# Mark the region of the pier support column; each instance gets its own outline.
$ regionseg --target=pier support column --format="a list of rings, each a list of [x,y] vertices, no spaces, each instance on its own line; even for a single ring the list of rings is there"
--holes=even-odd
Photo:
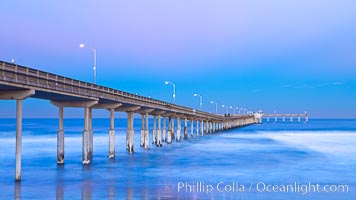
[[[88,156],[91,161],[93,157],[93,137],[92,122],[92,108],[89,108],[89,141],[90,139],[89,144],[89,151]]]
[[[188,127],[187,123],[188,124],[187,118],[185,118],[184,125],[184,140],[187,140],[188,138],[188,134],[187,131],[188,133],[187,127],[188,129],[187,125]]]
[[[115,116],[114,118],[115,111],[114,109],[110,109],[110,122],[109,139],[109,158],[112,159],[115,157],[115,133],[114,124]]]
[[[12,100],[16,99],[16,159],[15,180],[20,182],[21,178],[21,170],[22,150],[22,104],[23,100],[35,94],[35,90],[7,90],[3,91],[0,91],[0,99]]]
[[[141,117],[141,128],[140,143],[140,147],[144,147],[145,131],[145,114],[142,114]]]
[[[301,118],[299,114],[298,116],[298,122],[300,123],[301,122]]]
[[[282,121],[285,122],[286,121],[285,116],[284,114],[282,117]]]
[[[89,127],[89,107],[85,107],[84,110],[84,129],[82,133],[82,161],[83,165],[91,164],[90,163],[89,150],[90,146],[90,142]]]
[[[172,118],[170,117],[168,117],[168,129],[167,140],[167,144],[171,144],[172,142]]]
[[[177,117],[177,134],[176,141],[179,142],[180,142],[181,138],[181,124],[180,117]]]
[[[207,122],[206,120],[205,127],[205,133],[208,134],[209,134],[210,125],[208,120]]]
[[[209,123],[207,120],[204,124],[204,133],[207,134],[209,133]]]
[[[63,109],[65,109],[61,106],[57,108],[59,108],[59,127],[57,135],[57,164],[64,164],[64,138],[63,121]]]
[[[148,113],[144,114],[146,115],[145,119],[146,123],[145,124],[146,128],[145,126],[144,139],[144,149],[148,150],[150,149],[149,138],[149,125],[148,121],[149,117]]]
[[[200,129],[201,133],[202,137],[204,134],[204,123],[202,119],[201,122],[200,126],[201,130]]]
[[[293,116],[291,114],[290,118],[290,122],[293,122]]]
[[[199,120],[196,120],[196,136],[200,135],[199,134]]]
[[[134,112],[130,112],[132,111],[128,112],[127,111],[128,117],[127,133],[128,149],[129,153],[134,153],[134,117],[133,119],[134,115]]]
[[[173,116],[172,121],[171,135],[171,139],[174,140],[175,138],[175,125],[174,127],[175,123],[175,119]]]
[[[162,116],[158,115],[158,126],[157,135],[157,139],[156,146],[158,147],[162,147],[162,143],[161,140],[162,136],[161,127],[161,117]]]
[[[163,117],[163,123],[162,138],[162,142],[166,142],[166,117]]]
[[[193,128],[194,130],[194,121],[192,118],[190,121],[190,136],[193,137],[194,135]]]
[[[210,133],[210,122],[208,121],[206,121],[206,124],[205,129],[206,127],[205,133],[208,134]]]
[[[153,133],[152,140],[154,141],[151,143],[156,145],[157,140],[157,136],[156,121],[156,117],[154,114],[153,119]]]
[[[308,123],[309,118],[307,114],[305,116],[305,123]]]
[[[18,99],[17,101],[16,99],[16,175],[15,177],[16,181],[20,181],[21,179],[21,169],[22,151],[22,99]]]

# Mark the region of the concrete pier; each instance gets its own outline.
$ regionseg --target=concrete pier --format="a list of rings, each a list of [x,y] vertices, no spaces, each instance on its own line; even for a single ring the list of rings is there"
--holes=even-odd
[[[22,124],[22,103],[25,98],[30,97],[41,99],[48,100],[59,109],[59,119],[57,137],[57,164],[64,164],[64,140],[65,142],[63,115],[64,108],[71,107],[84,109],[84,127],[82,133],[82,163],[85,165],[90,164],[94,154],[93,138],[93,113],[92,109],[105,109],[110,111],[110,120],[108,152],[109,158],[115,158],[115,137],[114,116],[115,112],[123,112],[127,113],[127,120],[126,143],[125,147],[130,153],[134,153],[134,113],[141,114],[141,132],[140,145],[149,150],[149,123],[148,125],[149,114],[154,116],[153,141],[157,146],[161,146],[162,140],[167,142],[168,144],[172,143],[172,139],[181,140],[183,130],[184,139],[188,139],[188,127],[187,120],[190,120],[191,126],[191,135],[194,135],[194,120],[196,120],[196,135],[207,133],[208,134],[224,129],[234,128],[240,121],[243,126],[254,122],[253,116],[249,115],[227,116],[217,115],[170,103],[138,95],[95,84],[85,82],[38,70],[0,61],[0,99],[16,100],[16,172],[15,176],[16,180],[21,180]],[[162,131],[160,117],[164,117],[163,133]],[[166,134],[166,121],[165,117],[168,117],[168,134]],[[177,130],[174,129],[175,118],[177,118]],[[184,129],[180,128],[184,117]],[[308,117],[305,112],[305,120],[308,121]],[[158,115],[158,130],[156,122]],[[175,138],[175,131],[178,132]]]
[[[63,128],[64,126],[64,122],[63,115],[64,109],[61,105],[59,108],[58,106],[59,112],[59,123],[57,137],[57,163],[60,164],[64,164],[64,132]]]
[[[134,112],[130,111],[128,112],[127,113],[128,118],[127,133],[128,149],[129,153],[134,153]]]
[[[301,118],[304,117],[305,117],[305,120],[307,123],[308,119],[308,115],[307,113],[301,114],[280,114],[274,113],[276,114],[264,114],[261,116],[267,118],[267,122],[269,121],[269,117],[272,116],[274,116],[275,120],[276,123],[278,119],[278,117],[281,117],[283,122],[286,122],[286,118],[289,117],[289,122],[293,122],[293,118],[296,117],[299,123],[300,121],[301,123]]]
[[[192,138],[194,135],[194,121],[192,118],[190,121],[191,128],[190,126],[190,134]]]

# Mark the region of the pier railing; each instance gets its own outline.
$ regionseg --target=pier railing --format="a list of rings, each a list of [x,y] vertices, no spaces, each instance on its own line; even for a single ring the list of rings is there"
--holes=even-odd
[[[192,115],[218,120],[222,120],[223,117],[209,113],[196,110],[182,106],[146,97],[118,90],[111,88],[90,83],[42,71],[6,62],[0,61],[0,80],[13,83],[18,84],[23,88],[39,89],[51,92],[55,91],[64,94],[71,96],[75,95],[90,99],[96,98],[97,99],[103,99],[115,102],[121,102],[134,105],[152,107],[159,109],[166,110],[183,114]]]

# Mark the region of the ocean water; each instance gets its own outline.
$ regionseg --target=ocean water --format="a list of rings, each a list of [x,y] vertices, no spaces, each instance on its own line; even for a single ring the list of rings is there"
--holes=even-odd
[[[309,123],[287,122],[266,122],[209,135],[194,137],[179,143],[165,144],[160,148],[152,145],[149,151],[143,149],[139,146],[141,121],[135,119],[135,152],[132,156],[125,149],[126,119],[116,119],[116,158],[112,160],[108,159],[108,137],[109,119],[93,119],[94,139],[94,157],[90,166],[81,165],[81,135],[83,124],[83,119],[65,119],[65,164],[61,166],[56,164],[56,137],[58,125],[57,119],[23,119],[22,182],[15,182],[15,119],[0,119],[0,199],[144,199],[286,199],[356,199],[356,120],[324,119],[311,119]],[[188,123],[188,134],[190,128]]]

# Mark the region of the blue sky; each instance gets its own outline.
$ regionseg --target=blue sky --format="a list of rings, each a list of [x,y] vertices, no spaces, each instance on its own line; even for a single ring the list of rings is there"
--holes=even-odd
[[[356,118],[356,1],[348,0],[337,1],[307,0],[290,1],[276,0],[263,1],[253,0],[221,0],[217,1],[197,0],[103,1],[49,1],[41,0],[25,1],[1,1],[0,23],[2,27],[0,33],[0,59],[8,61],[14,58],[18,64],[52,72],[86,81],[92,82],[92,50],[79,48],[79,43],[87,43],[97,49],[98,63],[98,84],[167,101],[172,101],[172,88],[164,84],[165,79],[174,82],[177,86],[177,104],[199,108],[199,99],[192,95],[197,92],[203,96],[204,110],[212,112],[216,110],[209,100],[217,101],[221,112],[221,104],[248,108],[252,110],[263,109],[265,113],[277,112],[286,113],[301,113],[307,110],[312,117]],[[29,99],[24,103],[24,117],[57,117],[57,110],[48,101]],[[11,101],[0,101],[0,117],[15,117],[15,103]],[[82,117],[82,109],[69,109],[65,114],[68,117]],[[108,117],[107,111],[95,111],[94,117]]]

